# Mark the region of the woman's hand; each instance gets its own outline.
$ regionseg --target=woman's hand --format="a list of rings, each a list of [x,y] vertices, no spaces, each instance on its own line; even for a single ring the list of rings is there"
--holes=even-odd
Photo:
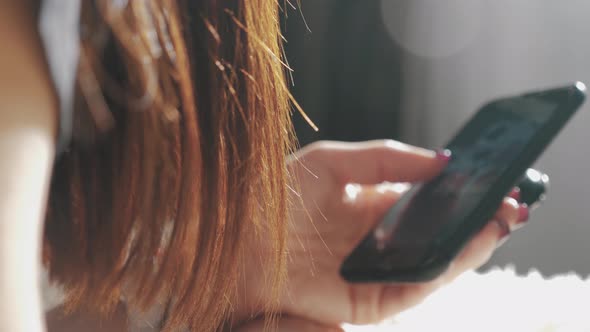
[[[281,306],[285,313],[330,325],[343,323],[362,324],[377,322],[415,305],[443,284],[448,283],[461,273],[469,269],[477,268],[488,260],[500,241],[508,235],[510,228],[514,228],[526,213],[513,198],[507,198],[495,217],[503,222],[491,222],[475,237],[445,274],[431,282],[420,284],[389,285],[377,284],[349,284],[340,277],[339,269],[344,259],[364,237],[402,193],[405,187],[391,183],[424,181],[438,175],[448,160],[445,156],[390,140],[358,143],[323,142],[310,145],[293,156],[289,163],[290,170],[298,183],[294,188],[293,202],[297,203],[292,212],[292,223],[289,238],[288,289]]]

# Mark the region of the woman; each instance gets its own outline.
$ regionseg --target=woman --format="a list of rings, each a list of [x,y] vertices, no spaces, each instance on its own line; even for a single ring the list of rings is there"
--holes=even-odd
[[[322,142],[293,153],[288,89],[283,75],[287,67],[281,60],[278,3],[266,0],[232,1],[116,1],[4,0],[0,8],[0,39],[7,47],[0,54],[0,106],[0,183],[4,189],[0,201],[0,331],[42,331],[44,327],[37,278],[42,260],[53,278],[67,289],[66,319],[55,313],[49,317],[49,328],[61,332],[77,325],[108,330],[129,328],[126,315],[140,318],[152,312],[155,329],[207,331],[229,329],[258,330],[265,326],[285,330],[335,329],[341,322],[368,323],[390,316],[420,301],[442,283],[486,261],[499,241],[519,219],[518,202],[508,198],[495,219],[471,244],[444,277],[432,283],[417,285],[348,285],[337,275],[341,261],[400,194],[398,187],[378,183],[422,181],[436,175],[447,162],[443,155],[391,141],[353,143]],[[122,318],[116,327],[96,323],[103,316]]]

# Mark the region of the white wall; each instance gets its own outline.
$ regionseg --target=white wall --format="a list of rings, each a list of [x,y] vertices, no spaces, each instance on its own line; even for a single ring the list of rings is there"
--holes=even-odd
[[[457,128],[484,102],[495,97],[514,94],[537,88],[549,87],[580,80],[590,84],[590,0],[382,0],[384,22],[394,38],[406,51],[403,62],[404,74],[403,112],[404,116],[404,140],[411,143],[434,147],[442,146]],[[589,102],[545,153],[536,166],[550,175],[552,183],[548,201],[532,217],[529,226],[514,234],[512,238],[494,257],[493,264],[515,263],[519,271],[525,271],[534,266],[548,275],[574,270],[583,274],[590,274],[590,225],[588,213],[590,209],[590,115]]]

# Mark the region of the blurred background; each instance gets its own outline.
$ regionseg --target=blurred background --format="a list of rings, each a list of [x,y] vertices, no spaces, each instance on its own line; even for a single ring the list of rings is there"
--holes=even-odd
[[[316,134],[296,113],[295,118],[296,130],[302,145],[321,139],[354,141],[378,138],[392,138],[412,144],[433,148],[441,147],[462,124],[485,102],[491,99],[580,80],[590,84],[590,0],[300,0],[300,6],[288,7],[283,24],[287,57],[293,70],[293,93],[320,129]],[[590,115],[587,103],[534,167],[549,174],[551,181],[549,197],[545,204],[533,214],[527,228],[517,232],[496,254],[484,270],[494,266],[515,265],[519,274],[537,268],[545,277],[573,271],[583,276],[590,275],[590,224],[588,214],[590,203]]]

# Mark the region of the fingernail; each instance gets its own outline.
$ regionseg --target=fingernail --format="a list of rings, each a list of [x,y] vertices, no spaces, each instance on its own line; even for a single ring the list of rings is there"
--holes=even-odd
[[[521,204],[519,207],[519,214],[518,223],[522,224],[523,223],[527,222],[529,220],[530,214],[528,206],[525,204]]]
[[[508,197],[510,197],[514,199],[519,202],[520,202],[521,198],[521,192],[520,188],[516,187],[509,193]]]
[[[444,162],[447,162],[451,160],[452,154],[450,150],[446,149],[438,149],[436,153],[436,159],[440,160]]]

